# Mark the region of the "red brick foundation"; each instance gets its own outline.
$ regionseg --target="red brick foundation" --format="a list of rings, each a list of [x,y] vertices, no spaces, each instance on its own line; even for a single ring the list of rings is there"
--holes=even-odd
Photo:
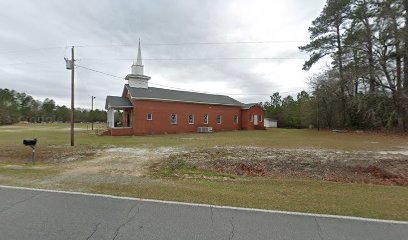
[[[133,129],[131,128],[110,128],[112,129],[108,129],[110,130],[111,136],[126,136],[133,135]]]

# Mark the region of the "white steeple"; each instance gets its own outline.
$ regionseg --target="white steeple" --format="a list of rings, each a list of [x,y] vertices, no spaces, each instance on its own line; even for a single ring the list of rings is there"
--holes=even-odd
[[[145,74],[144,73],[144,67],[142,63],[141,48],[140,44],[140,40],[139,38],[138,52],[137,56],[137,60],[135,61],[133,61],[132,70],[132,74],[141,75]]]
[[[136,61],[133,61],[133,65],[131,67],[131,74],[128,74],[125,79],[128,80],[129,85],[130,87],[143,88],[148,88],[148,80],[150,80],[150,77],[144,75],[144,67],[142,63],[141,48],[140,40],[139,38],[138,52]]]

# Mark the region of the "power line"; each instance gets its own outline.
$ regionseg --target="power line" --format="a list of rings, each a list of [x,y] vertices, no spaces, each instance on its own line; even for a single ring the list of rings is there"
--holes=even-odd
[[[99,73],[105,75],[121,79],[126,80],[125,78],[111,74],[107,73],[97,70],[86,67],[79,65],[75,65],[78,67],[83,68],[87,70]],[[188,91],[192,91],[190,90],[180,88],[172,87],[164,85],[152,83],[150,84],[164,87],[171,88],[179,90]]]
[[[167,46],[190,45],[229,45],[252,44],[273,44],[296,43],[304,43],[309,41],[293,40],[268,40],[262,41],[223,41],[215,42],[217,41],[211,42],[212,41],[206,42],[169,42],[145,43],[142,45],[149,46]],[[0,54],[20,52],[29,51],[49,50],[60,49],[66,49],[72,46],[47,46],[43,47],[27,48],[9,49],[5,48],[0,49]],[[88,44],[83,45],[71,45],[78,48],[107,47],[136,47],[138,44],[94,44],[96,45]]]
[[[269,93],[259,93],[243,94],[223,93],[217,93],[199,92],[194,90],[179,88],[165,85],[161,84],[153,83],[149,83],[153,85],[154,85],[168,88],[176,90],[192,92],[207,94],[220,95],[226,95],[245,96],[257,96],[255,95],[262,96],[270,96],[273,94]],[[104,75],[121,79],[126,80],[125,78],[111,74],[107,73],[97,70],[83,66],[75,64],[75,66],[94,72],[99,73]],[[279,92],[282,93],[297,93],[301,91],[289,91],[287,92]]]
[[[30,51],[34,51],[49,50],[61,49],[68,48],[65,46],[55,46],[53,47],[48,47],[32,48],[14,49],[0,49],[1,50],[7,50],[5,51],[0,51],[0,54],[14,53]]]
[[[238,44],[264,44],[283,43],[297,43],[304,42],[306,41],[288,40],[270,40],[268,41],[234,41],[214,42],[189,42],[169,43],[150,43],[152,44],[147,43],[146,45],[219,45]]]
[[[75,66],[91,71],[99,73],[105,75],[121,79],[125,79],[125,78],[118,76],[107,73],[97,70],[93,69],[83,66],[75,64]]]
[[[51,63],[55,63],[55,61],[43,61],[41,62],[38,61],[34,62],[29,62],[13,63],[0,63],[0,66],[6,66],[21,65],[33,65],[40,64]]]
[[[294,43],[304,43],[308,41],[290,40],[268,40],[266,41],[231,41],[209,42],[167,42],[159,43],[161,42],[155,43],[143,43],[143,45],[148,46],[164,46],[169,45],[173,46],[182,45],[229,45],[250,44],[273,44]],[[130,47],[134,47],[138,45],[136,44],[97,44],[93,45],[79,45],[75,47]]]
[[[219,60],[223,61],[224,60],[306,60],[309,58],[304,58],[284,57],[223,57],[219,58],[145,58],[142,60],[151,61],[215,61]],[[82,58],[80,59],[84,60],[111,61],[131,61],[134,59],[111,59],[91,58]]]

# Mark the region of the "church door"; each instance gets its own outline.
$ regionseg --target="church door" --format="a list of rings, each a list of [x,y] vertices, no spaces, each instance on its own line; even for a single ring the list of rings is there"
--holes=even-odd
[[[127,127],[131,127],[132,122],[131,113],[132,112],[127,112]]]

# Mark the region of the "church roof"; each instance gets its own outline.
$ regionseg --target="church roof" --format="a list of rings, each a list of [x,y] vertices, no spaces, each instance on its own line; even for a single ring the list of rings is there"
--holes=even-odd
[[[222,95],[209,94],[194,92],[174,90],[159,88],[150,87],[146,88],[139,88],[131,87],[127,84],[125,84],[125,87],[128,91],[131,97],[137,99],[161,100],[166,101],[175,101],[196,103],[226,105],[243,107],[244,104],[228,96]]]
[[[129,99],[124,97],[112,96],[107,96],[106,100],[105,109],[107,109],[113,107],[117,109],[132,108],[133,106]]]
[[[250,109],[251,107],[258,106],[262,108],[264,107],[258,103],[249,103],[247,104],[242,104],[242,109]]]

